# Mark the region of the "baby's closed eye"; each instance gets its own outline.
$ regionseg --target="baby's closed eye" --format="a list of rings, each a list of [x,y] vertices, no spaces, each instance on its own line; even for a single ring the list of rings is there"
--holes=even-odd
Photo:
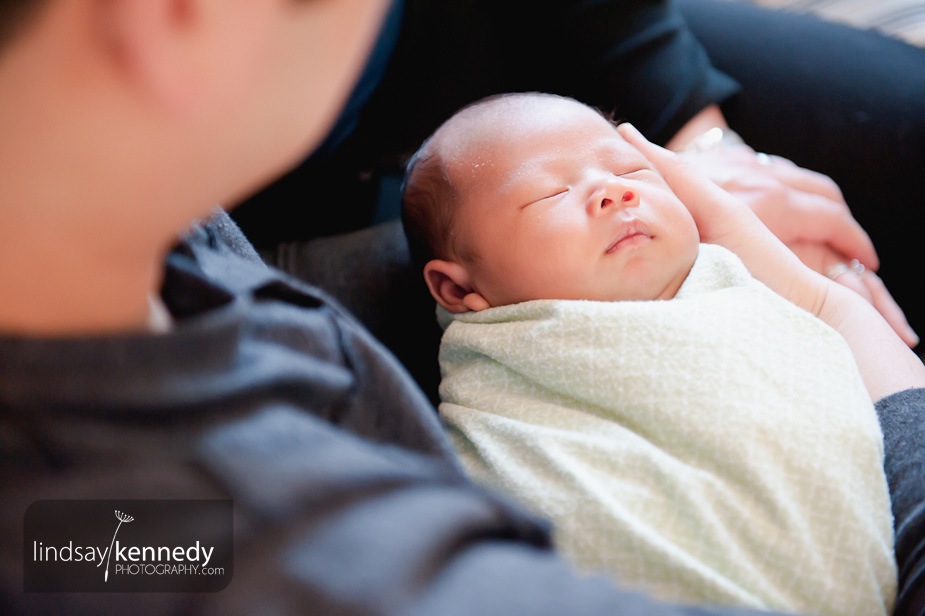
[[[569,188],[566,187],[562,188],[557,188],[538,192],[541,194],[546,195],[541,197],[529,200],[519,207],[522,209],[534,204],[538,203],[564,195],[568,192]]]

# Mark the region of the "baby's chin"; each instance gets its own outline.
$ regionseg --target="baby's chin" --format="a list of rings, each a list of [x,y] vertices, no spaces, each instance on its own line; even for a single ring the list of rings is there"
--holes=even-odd
[[[674,298],[689,274],[694,262],[679,264],[675,267],[667,270],[664,263],[647,261],[640,261],[624,269],[619,286],[604,294],[599,299],[603,301],[655,301],[666,300]]]

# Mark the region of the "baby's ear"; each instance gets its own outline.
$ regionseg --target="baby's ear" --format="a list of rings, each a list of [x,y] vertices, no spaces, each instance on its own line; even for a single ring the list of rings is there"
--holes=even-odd
[[[455,313],[483,310],[491,306],[482,296],[473,290],[469,276],[465,269],[457,263],[449,261],[435,259],[428,262],[424,268],[424,275],[426,283],[431,294],[440,305],[450,312]]]

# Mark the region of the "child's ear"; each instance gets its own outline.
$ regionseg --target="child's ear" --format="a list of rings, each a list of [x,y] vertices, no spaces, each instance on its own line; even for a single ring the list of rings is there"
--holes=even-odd
[[[195,0],[153,0],[145,2],[133,2],[125,0],[115,0],[99,5],[102,16],[100,32],[106,50],[122,75],[126,77],[136,90],[155,97],[158,102],[166,102],[171,108],[185,105],[194,76],[189,57],[184,57],[189,34],[198,31],[197,17],[199,12]]]
[[[470,311],[479,311],[490,307],[489,303],[479,294],[473,290],[469,276],[465,269],[457,263],[436,259],[428,262],[424,268],[424,277],[431,294],[440,305],[450,312],[459,313]]]
[[[233,73],[263,31],[259,28],[266,21],[259,12],[261,3],[229,3],[216,0],[109,0],[99,4],[101,15],[99,33],[114,65],[135,89],[173,112],[186,113],[192,105],[203,105],[207,89],[236,78]],[[221,45],[230,39],[238,42],[237,48],[220,53]]]

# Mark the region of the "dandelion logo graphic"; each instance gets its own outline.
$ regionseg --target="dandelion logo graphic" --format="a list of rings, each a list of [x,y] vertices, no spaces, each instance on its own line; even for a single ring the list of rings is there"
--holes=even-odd
[[[108,574],[109,562],[115,538],[123,522],[124,523],[128,523],[133,522],[134,518],[115,509],[115,515],[119,522],[113,536],[109,550],[107,554],[106,565],[106,569],[104,577],[104,582],[108,582]],[[101,561],[97,566],[103,563]]]

